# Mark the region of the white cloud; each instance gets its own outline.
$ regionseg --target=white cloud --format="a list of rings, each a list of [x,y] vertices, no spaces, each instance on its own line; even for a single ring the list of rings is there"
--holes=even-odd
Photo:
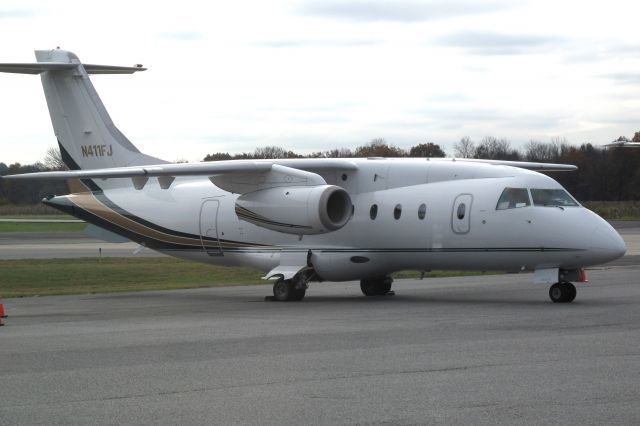
[[[490,12],[504,8],[504,4],[485,2],[481,3],[473,1],[428,1],[406,0],[391,1],[381,0],[350,0],[344,1],[322,0],[320,1],[307,1],[301,8],[301,12],[305,14],[363,22],[389,21],[406,22],[415,22],[450,18],[460,16]]]
[[[441,37],[438,42],[444,45],[463,48],[468,52],[476,54],[491,55],[508,55],[532,53],[551,46],[557,46],[564,41],[562,38],[556,37],[535,35],[507,34],[491,32],[469,31],[466,30]]]

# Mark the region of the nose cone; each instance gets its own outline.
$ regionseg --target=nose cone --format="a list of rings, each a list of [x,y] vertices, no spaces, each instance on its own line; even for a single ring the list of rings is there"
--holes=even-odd
[[[608,224],[604,223],[596,227],[593,233],[590,244],[590,248],[597,256],[600,263],[606,263],[624,256],[626,249],[625,242],[615,229]]]

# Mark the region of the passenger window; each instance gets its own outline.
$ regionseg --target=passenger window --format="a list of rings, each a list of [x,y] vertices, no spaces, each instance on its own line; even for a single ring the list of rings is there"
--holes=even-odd
[[[418,217],[421,221],[422,220],[425,218],[426,212],[426,206],[424,203],[420,205],[418,211]]]
[[[534,206],[556,206],[567,207],[565,206],[576,207],[580,205],[563,189],[531,189],[531,193],[533,200]]]
[[[496,210],[501,210],[518,208],[530,206],[531,204],[528,192],[526,188],[505,188],[500,197],[496,206]]]
[[[375,220],[377,216],[378,207],[377,204],[373,204],[370,209],[370,216],[371,220]]]
[[[457,216],[459,220],[460,220],[464,219],[465,215],[466,205],[463,203],[461,203],[458,207],[457,212]]]
[[[402,206],[399,204],[397,204],[394,209],[394,217],[397,221],[401,216],[402,210]]]

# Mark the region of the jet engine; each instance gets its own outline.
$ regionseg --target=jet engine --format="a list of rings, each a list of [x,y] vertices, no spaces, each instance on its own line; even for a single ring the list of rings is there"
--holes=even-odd
[[[235,209],[237,216],[241,219],[265,228],[289,234],[317,234],[329,232],[340,229],[349,221],[352,211],[352,203],[349,194],[341,187],[330,185],[312,186],[274,187],[243,194],[237,199]]]

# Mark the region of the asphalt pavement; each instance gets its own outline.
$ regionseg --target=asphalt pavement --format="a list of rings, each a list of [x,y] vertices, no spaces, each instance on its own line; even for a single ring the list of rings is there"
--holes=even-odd
[[[3,300],[8,316],[0,330],[0,421],[1,425],[102,424],[182,425],[201,424],[640,424],[640,300],[639,265],[589,270],[589,284],[579,285],[577,298],[573,304],[553,304],[547,299],[548,287],[531,284],[531,274],[396,281],[396,296],[362,297],[357,283],[313,283],[303,302],[280,303],[263,301],[271,287],[256,286],[102,295],[44,297]]]

